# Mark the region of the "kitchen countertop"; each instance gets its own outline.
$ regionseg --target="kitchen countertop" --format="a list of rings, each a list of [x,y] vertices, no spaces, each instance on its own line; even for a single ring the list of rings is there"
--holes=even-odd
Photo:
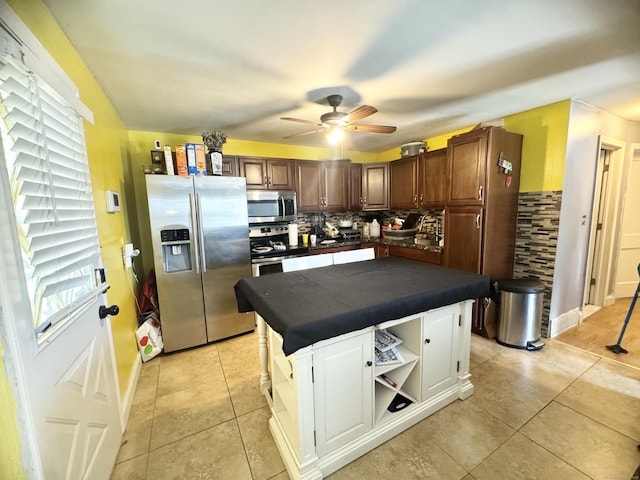
[[[403,317],[469,299],[480,298],[489,295],[490,281],[488,277],[395,257],[386,257],[378,259],[242,279],[236,283],[235,290],[239,312],[255,311],[276,331],[283,337],[283,350],[287,355],[316,342],[389,320]]]
[[[430,246],[412,243],[414,242],[407,239],[392,239],[379,237],[381,238],[372,238],[357,240],[346,241],[342,240],[338,240],[334,243],[323,245],[319,243],[315,246],[310,246],[308,250],[314,251],[332,248],[356,245],[369,244],[371,243],[387,245],[395,245],[404,247],[441,253],[444,249],[444,247],[438,246]]]

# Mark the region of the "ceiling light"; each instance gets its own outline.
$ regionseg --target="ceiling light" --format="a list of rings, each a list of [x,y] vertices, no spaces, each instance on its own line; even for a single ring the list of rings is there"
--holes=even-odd
[[[344,138],[344,133],[342,128],[338,127],[332,127],[327,135],[328,140],[332,143],[335,144],[341,142]]]

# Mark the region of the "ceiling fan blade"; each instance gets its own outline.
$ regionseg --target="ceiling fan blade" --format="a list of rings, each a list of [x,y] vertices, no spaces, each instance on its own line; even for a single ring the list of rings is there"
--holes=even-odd
[[[324,127],[320,129],[312,130],[294,134],[283,137],[281,138],[286,139],[315,133],[319,133],[325,131]]]
[[[361,105],[346,115],[341,120],[346,123],[351,123],[367,117],[379,111],[374,107],[366,105]]]
[[[376,133],[383,133],[387,134],[396,132],[397,127],[393,126],[371,125],[349,125],[345,128],[349,131],[365,132]]]
[[[281,117],[281,120],[291,121],[295,122],[308,124],[315,125],[321,125],[320,123],[312,121],[297,118],[289,117]]]

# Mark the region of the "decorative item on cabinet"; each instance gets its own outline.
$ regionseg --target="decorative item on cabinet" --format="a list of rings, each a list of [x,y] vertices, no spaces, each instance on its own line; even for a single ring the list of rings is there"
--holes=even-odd
[[[202,137],[204,144],[208,150],[208,155],[207,170],[211,172],[214,175],[222,175],[222,146],[227,140],[226,134],[221,130],[215,130],[212,132],[203,132]]]

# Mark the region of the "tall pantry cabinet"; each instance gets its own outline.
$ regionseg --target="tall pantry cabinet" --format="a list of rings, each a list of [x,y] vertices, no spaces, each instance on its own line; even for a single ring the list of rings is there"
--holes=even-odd
[[[447,267],[489,276],[493,282],[513,277],[522,141],[522,135],[510,132],[498,127],[486,127],[455,136],[448,140],[447,153],[449,178],[447,196],[445,204],[445,239],[444,258]],[[486,300],[474,305],[472,332],[493,338],[497,332],[497,309],[494,302]]]

